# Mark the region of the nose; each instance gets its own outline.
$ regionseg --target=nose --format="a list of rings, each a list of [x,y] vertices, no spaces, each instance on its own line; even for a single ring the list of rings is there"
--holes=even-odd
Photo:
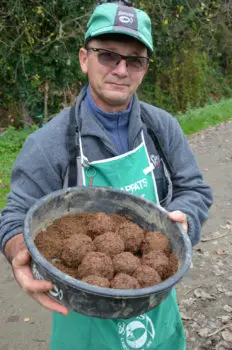
[[[122,76],[127,76],[128,74],[128,70],[127,68],[126,61],[125,59],[121,59],[121,60],[117,65],[112,72],[114,74],[116,74]]]

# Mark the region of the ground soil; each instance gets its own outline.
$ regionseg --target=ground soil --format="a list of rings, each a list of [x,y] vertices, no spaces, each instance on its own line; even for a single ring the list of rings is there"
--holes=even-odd
[[[177,288],[179,304],[187,335],[188,345],[187,350],[217,350],[232,349],[231,329],[232,321],[232,214],[231,210],[232,199],[232,120],[231,120],[190,137],[189,140],[205,178],[206,182],[212,186],[214,194],[214,204],[210,212],[210,217],[203,229],[203,241],[193,249],[193,264],[188,273]],[[1,266],[0,273],[0,350],[49,350],[49,338],[51,323],[51,314],[39,306],[20,289],[15,282],[9,266],[1,255],[0,262]]]

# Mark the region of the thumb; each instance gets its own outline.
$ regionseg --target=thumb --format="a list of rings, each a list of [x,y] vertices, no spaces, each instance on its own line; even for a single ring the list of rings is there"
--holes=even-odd
[[[18,253],[15,257],[12,262],[12,265],[15,267],[19,267],[25,265],[27,265],[29,263],[30,259],[30,255],[27,249],[24,249]]]
[[[186,215],[182,212],[178,210],[170,212],[169,211],[168,216],[169,218],[179,222],[187,220],[186,219]]]
[[[188,231],[188,225],[187,218],[186,214],[181,211],[177,210],[176,211],[170,212],[168,214],[169,219],[173,220],[173,221],[181,223],[186,232]]]

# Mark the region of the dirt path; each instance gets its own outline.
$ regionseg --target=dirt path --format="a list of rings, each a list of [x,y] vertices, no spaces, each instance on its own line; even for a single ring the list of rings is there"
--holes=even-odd
[[[188,274],[178,286],[178,294],[180,307],[188,339],[188,350],[217,350],[232,349],[232,214],[231,210],[232,202],[232,120],[192,136],[189,140],[207,182],[212,186],[214,193],[214,204],[211,210],[210,219],[204,227],[203,241],[193,249],[193,265]],[[48,350],[51,319],[50,313],[42,309],[21,291],[16,284],[9,267],[5,262],[2,256],[0,256],[0,340],[0,350]]]
[[[231,209],[232,203],[232,120],[190,137],[190,144],[197,157],[199,165],[204,174],[206,181],[212,186],[214,194],[214,204],[210,213],[210,218],[204,227],[203,231],[204,233],[202,242],[194,248],[193,257],[193,267],[178,287],[179,303],[183,318],[188,340],[188,350],[221,350],[228,349],[232,350],[232,213]]]

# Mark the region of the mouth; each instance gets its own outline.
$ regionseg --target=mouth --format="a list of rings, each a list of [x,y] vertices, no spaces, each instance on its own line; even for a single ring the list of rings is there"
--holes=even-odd
[[[127,87],[130,85],[121,83],[109,82],[105,82],[108,84],[120,87]]]
[[[106,84],[111,85],[113,87],[123,89],[124,88],[128,88],[129,85],[128,84],[116,83],[107,82]]]

